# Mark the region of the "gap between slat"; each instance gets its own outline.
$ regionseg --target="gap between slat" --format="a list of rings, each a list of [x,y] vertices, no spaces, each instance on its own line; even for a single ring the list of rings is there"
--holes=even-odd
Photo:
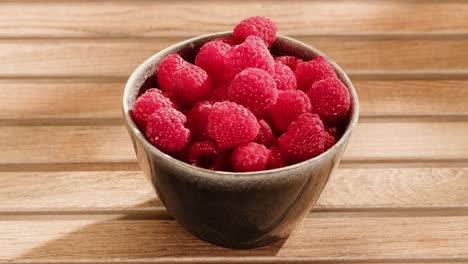
[[[68,260],[58,260],[36,259],[23,260],[1,261],[0,259],[0,264],[84,264],[88,263],[105,264],[122,264],[126,263],[131,264],[213,264],[223,263],[230,264],[255,264],[259,263],[266,264],[275,264],[282,263],[301,264],[305,263],[316,264],[357,264],[361,263],[372,264],[384,264],[388,263],[409,264],[438,263],[443,264],[460,263],[464,263],[468,262],[468,258],[462,258],[458,257],[450,258],[372,258],[353,257],[333,258],[322,257],[324,258],[306,257],[252,257],[247,256],[243,257],[166,257],[147,259],[90,259]]]
[[[278,32],[279,35],[287,36],[293,38],[321,38],[336,39],[337,41],[346,40],[442,40],[463,40],[468,39],[468,32],[394,32],[386,33],[382,32],[348,33],[319,33],[297,34],[283,34],[282,32]],[[52,40],[59,41],[63,40],[67,41],[71,40],[80,41],[86,40],[97,41],[109,40],[116,41],[153,41],[162,39],[171,40],[177,40],[188,39],[196,37],[198,35],[192,35],[142,36],[115,35],[109,36],[44,36],[24,35],[20,36],[14,35],[1,35],[0,40],[17,41],[47,41]],[[212,33],[214,32],[206,32],[206,34]]]
[[[22,210],[0,211],[0,221],[42,221],[46,220],[50,221],[69,220],[83,220],[87,219],[98,220],[102,219],[105,220],[113,219],[120,220],[174,220],[164,207],[155,207],[153,208],[131,209],[104,209],[100,208],[95,210],[85,208],[77,210],[64,209],[64,210],[57,209],[31,210]],[[403,207],[399,208],[313,208],[305,218],[368,218],[377,217],[381,218],[404,217],[457,217],[468,216],[468,207],[422,207],[406,208]]]
[[[0,172],[43,172],[48,171],[52,172],[65,171],[131,171],[140,170],[139,164],[135,161],[113,163],[111,162],[93,163],[29,163],[7,164],[0,164]],[[342,160],[340,163],[340,167],[345,168],[359,168],[363,167],[370,168],[384,168],[393,167],[416,168],[449,168],[466,167],[468,164],[468,158],[466,159],[455,159],[425,160],[421,159],[417,160],[404,160],[400,159],[396,160],[374,160],[370,161],[364,160]]]
[[[436,80],[468,80],[468,70],[462,69],[456,70],[414,70],[394,71],[390,70],[386,71],[370,70],[346,70],[347,75],[350,77],[351,81],[356,80]],[[104,75],[100,76],[84,75],[31,75],[22,74],[20,75],[12,74],[0,74],[0,80],[89,80],[112,81],[126,81],[132,72],[128,72],[128,75]]]
[[[116,117],[118,118],[45,118],[23,119],[0,119],[0,127],[3,126],[123,126],[124,122],[123,118]],[[410,114],[404,115],[378,115],[368,114],[360,115],[359,120],[360,123],[369,123],[384,122],[388,123],[397,122],[403,122],[407,123],[416,122],[437,122],[439,123],[448,122],[452,123],[457,122],[468,122],[468,113],[454,113],[452,114],[447,114],[425,115],[427,114],[417,115]]]

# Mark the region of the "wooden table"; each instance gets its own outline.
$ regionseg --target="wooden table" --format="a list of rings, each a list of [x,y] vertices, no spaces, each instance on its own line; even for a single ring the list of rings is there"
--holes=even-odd
[[[16,1],[0,2],[0,263],[217,263],[222,261],[233,263],[323,262],[328,263],[447,263],[468,261],[468,1],[266,1],[228,1],[217,4],[213,1],[75,1]],[[361,119],[338,171],[334,174],[315,208],[288,240],[255,250],[229,250],[202,242],[183,230],[167,213],[140,171],[129,139],[121,120],[121,96],[125,80],[139,63],[162,48],[192,36],[231,29],[239,19],[253,15],[263,15],[272,18],[278,25],[280,33],[292,36],[317,47],[335,59],[350,75],[358,90],[362,108]]]

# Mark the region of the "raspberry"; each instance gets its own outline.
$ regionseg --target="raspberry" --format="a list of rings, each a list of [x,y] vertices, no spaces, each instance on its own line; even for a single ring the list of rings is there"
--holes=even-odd
[[[340,80],[333,78],[328,78],[315,83],[307,93],[311,101],[313,112],[318,114],[326,124],[331,126],[336,125],[345,117],[350,107],[350,96],[347,88]]]
[[[186,121],[185,115],[174,109],[165,107],[167,108],[160,108],[153,113],[148,120],[146,135],[149,141],[156,147],[162,151],[168,153],[181,150],[190,142],[190,131],[183,126]]]
[[[212,41],[204,44],[201,48],[195,59],[195,65],[199,66],[205,70],[213,81],[217,82],[221,82],[223,78],[224,70],[224,55],[228,49],[232,48],[229,44],[219,41]]]
[[[265,170],[268,162],[271,156],[271,151],[263,145],[253,142],[238,145],[231,155],[231,163],[233,171],[240,172],[245,172]]]
[[[310,101],[306,94],[300,90],[288,90],[286,91],[279,91],[278,98],[276,103],[271,110],[270,115],[272,122],[275,128],[280,131],[285,131],[293,121],[294,121],[302,114],[307,112],[311,112],[312,108]]]
[[[247,68],[238,74],[232,81],[228,89],[228,93],[227,95],[229,100],[242,105],[250,110],[255,115],[260,117],[271,109],[276,102],[278,94],[274,79],[264,70],[253,68]]]
[[[303,60],[299,58],[292,56],[281,56],[275,58],[275,62],[279,62],[287,66],[292,70],[295,71],[297,67],[298,64],[303,62]]]
[[[287,66],[281,63],[277,62],[275,64],[275,74],[271,77],[273,77],[276,83],[276,86],[278,90],[293,90],[297,89],[297,83],[295,75],[293,71]]]
[[[193,139],[197,140],[208,139],[208,136],[206,128],[208,120],[208,116],[210,112],[212,107],[212,103],[208,101],[201,101],[194,106],[190,111],[187,118],[187,127],[190,129]]]
[[[325,127],[325,131],[331,135],[335,138],[335,140],[339,138],[339,132],[337,128],[338,127]]]
[[[255,68],[259,68],[264,70],[271,74],[274,74],[274,60],[266,46],[260,38],[256,36],[249,36],[243,43],[232,47],[226,52],[225,57],[225,72],[224,77],[226,80],[230,80],[236,76],[240,72],[245,69],[250,67]]]
[[[165,107],[176,107],[171,100],[163,95],[163,94],[160,90],[155,88],[151,88],[138,98],[134,104],[133,108],[131,111],[131,115],[134,121],[141,131],[145,131],[148,119],[157,109]]]
[[[212,109],[208,116],[208,120],[207,127],[208,135],[216,141],[221,149],[232,148],[240,144],[249,142],[254,140],[259,131],[259,125],[254,115],[246,108],[233,102],[224,101],[216,103],[212,106]]]
[[[267,18],[258,16],[254,16],[243,20],[236,26],[233,32],[233,38],[238,39],[243,41],[249,36],[257,36],[261,38],[268,47],[275,41],[277,28],[275,24],[271,20]]]
[[[325,130],[323,134],[324,140],[324,150],[327,150],[333,146],[336,142],[336,141],[335,137],[326,131]]]
[[[259,132],[256,138],[255,137],[255,142],[262,144],[268,147],[273,145],[276,144],[276,138],[271,128],[268,123],[264,120],[260,120],[259,122],[260,128]]]
[[[198,141],[188,148],[187,160],[191,165],[214,170],[225,170],[227,167],[228,160],[226,157],[229,155],[224,151],[220,150],[216,143],[212,141]]]
[[[231,46],[236,45],[241,43],[242,42],[238,41],[235,39],[231,37],[225,37],[223,38],[217,38],[213,40],[216,41],[220,41],[230,45]]]
[[[271,157],[267,165],[267,168],[270,169],[274,169],[283,167],[287,165],[287,163],[283,155],[278,146],[275,146],[271,147]]]
[[[172,90],[173,82],[174,78],[173,77],[174,73],[180,68],[188,64],[188,63],[177,54],[174,53],[169,55],[163,59],[159,65],[158,72],[157,71],[158,83],[159,87],[162,91],[169,92]]]
[[[172,98],[179,104],[185,106],[190,106],[209,97],[213,89],[211,80],[208,75],[203,69],[199,67],[194,65],[189,64],[184,67],[180,68],[173,76],[174,80],[172,92]]]
[[[306,92],[311,88],[312,84],[320,80],[325,79],[331,77],[336,77],[334,70],[325,58],[318,56],[314,60],[306,62],[300,63],[297,67],[295,73],[296,76],[298,89],[300,89]]]
[[[323,124],[318,115],[309,113],[304,113],[296,121],[291,124],[286,132],[278,138],[278,145],[281,151],[289,162],[294,163],[300,162],[312,158],[321,154],[324,150],[324,138],[323,136],[324,128]]]
[[[224,83],[215,88],[210,97],[211,100],[218,101],[224,101],[228,100],[227,97],[227,96],[229,85],[230,84]]]

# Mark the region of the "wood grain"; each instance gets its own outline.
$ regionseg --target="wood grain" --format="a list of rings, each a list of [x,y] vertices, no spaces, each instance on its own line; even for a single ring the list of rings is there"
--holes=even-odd
[[[0,7],[0,36],[12,37],[92,37],[137,36],[192,36],[210,32],[231,30],[237,22],[246,17],[260,15],[268,17],[277,23],[279,32],[291,35],[330,34],[367,34],[424,33],[468,33],[468,3],[461,1],[394,1],[289,1],[286,7],[282,1],[272,1],[256,3],[248,1],[228,1],[220,3],[204,0],[194,5],[189,1],[120,1],[114,4],[108,1],[62,2],[30,2],[2,3]]]
[[[71,119],[95,119],[100,123],[99,119],[112,118],[121,118],[121,98],[125,80],[116,80],[82,79],[70,78],[72,79],[28,79],[24,80],[14,79],[0,80],[0,120],[11,123],[16,122],[30,123],[32,119],[38,119],[43,123],[58,119],[65,123],[75,121]],[[353,80],[360,99],[361,111],[360,115],[364,117],[371,116],[413,116],[450,115],[468,115],[468,105],[465,100],[468,96],[468,80]]]
[[[361,112],[361,116],[386,116],[429,115],[445,115],[449,114],[464,115],[468,113],[468,104],[465,103],[465,99],[468,98],[468,81],[464,80],[395,80],[391,81],[371,80],[359,80],[353,82],[357,90],[360,101]]]
[[[17,164],[30,163],[34,164],[47,163],[102,163],[135,162],[135,155],[125,128],[121,126],[35,126],[31,127],[17,126],[2,126],[0,130],[0,164]],[[365,162],[374,161],[416,161],[465,160],[468,155],[468,139],[465,132],[468,128],[468,122],[464,121],[432,122],[403,122],[391,120],[387,122],[363,122],[357,126],[344,157],[345,161]]]
[[[69,212],[96,212],[144,209],[152,210],[161,208],[162,204],[156,197],[151,185],[141,171],[103,171],[101,172],[18,172],[0,173],[0,212],[6,213],[20,212],[25,213],[30,212],[59,213],[64,211]],[[339,168],[331,177],[317,204],[315,209],[332,210],[358,210],[366,208],[375,210],[411,208],[463,208],[468,207],[468,168],[363,168],[351,169]]]
[[[58,211],[63,210],[86,210],[129,209],[160,206],[160,200],[156,201],[156,194],[141,171],[112,171],[90,172],[34,172],[0,173],[0,195],[2,202],[0,206],[0,211],[20,211],[24,212],[42,210]]]
[[[195,238],[184,230],[172,220],[126,220],[78,219],[47,221],[8,221],[0,222],[0,242],[8,241],[8,246],[0,251],[0,259],[7,260],[41,259],[48,260],[56,260],[123,259],[149,259],[161,257],[214,257],[255,256],[286,257],[291,256],[330,259],[365,258],[402,259],[425,258],[429,255],[433,258],[468,258],[468,217],[448,217],[384,217],[352,218],[344,217],[306,218],[302,225],[296,229],[288,240],[253,250],[232,250],[210,245]]]
[[[393,122],[360,123],[357,128],[352,138],[344,156],[344,160],[364,161],[393,160],[391,161],[422,160],[426,159],[434,161],[441,160],[459,159],[464,160],[468,154],[468,138],[463,130],[468,126],[468,122],[420,122],[402,123],[397,121]]]
[[[76,118],[84,119],[89,118],[99,119],[106,118],[121,118],[121,111],[123,88],[126,81],[73,79],[46,79],[20,80],[17,79],[13,80],[0,80],[0,92],[2,95],[0,99],[0,119],[15,121],[22,120],[41,119],[45,120],[50,119],[59,119],[64,120]]]
[[[82,76],[98,77],[109,76],[128,77],[138,65],[158,51],[183,39],[181,38],[152,38],[148,39],[70,39],[50,40],[45,39],[24,41],[20,40],[0,40],[0,72],[2,77],[17,76],[49,76],[53,77]],[[347,39],[328,37],[298,37],[298,39],[314,46],[321,50],[336,61],[344,70],[350,73],[361,72],[374,73],[425,72],[465,72],[468,68],[468,50],[464,47],[468,46],[468,39],[384,39],[351,38]]]
[[[3,163],[13,163],[17,164],[26,163],[67,163],[110,162],[126,162],[130,161],[135,162],[135,157],[131,143],[124,126],[63,126],[51,127],[37,126],[29,127],[25,126],[13,127],[6,127],[0,127],[0,143],[1,147],[0,154]]]

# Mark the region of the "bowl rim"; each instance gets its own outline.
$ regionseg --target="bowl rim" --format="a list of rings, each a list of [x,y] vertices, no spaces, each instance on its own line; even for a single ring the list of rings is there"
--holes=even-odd
[[[282,173],[310,165],[323,159],[346,142],[359,119],[359,99],[353,84],[347,75],[341,68],[341,67],[326,55],[314,47],[298,40],[277,33],[277,38],[287,41],[296,45],[305,50],[309,50],[317,56],[321,56],[327,59],[339,76],[338,76],[348,89],[351,99],[352,115],[344,133],[335,145],[314,158],[309,159],[298,163],[275,169],[250,172],[239,172],[217,171],[201,168],[179,160],[163,152],[151,144],[137,127],[130,115],[130,111],[132,107],[128,105],[129,98],[132,94],[132,88],[136,86],[141,76],[145,73],[145,69],[149,66],[162,54],[168,54],[176,52],[177,50],[194,42],[211,39],[231,36],[233,31],[226,31],[207,34],[202,35],[179,42],[164,49],[154,54],[139,65],[129,78],[125,86],[123,96],[123,105],[122,109],[124,119],[129,131],[142,143],[145,148],[167,162],[171,163],[185,169],[196,171],[198,176],[207,177],[211,179],[219,178],[232,179],[244,179],[253,177],[257,178],[263,176],[267,177],[277,173]]]

